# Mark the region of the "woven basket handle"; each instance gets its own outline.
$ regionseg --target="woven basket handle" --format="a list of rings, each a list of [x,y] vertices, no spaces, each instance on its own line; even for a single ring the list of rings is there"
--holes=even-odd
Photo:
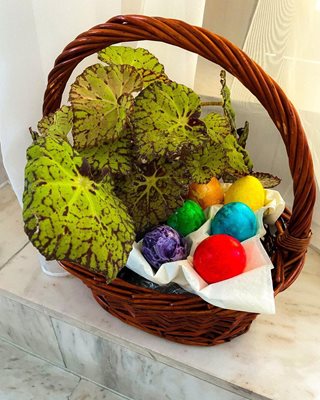
[[[285,250],[296,252],[305,252],[310,239],[310,229],[316,189],[312,161],[305,134],[296,110],[276,82],[242,51],[227,40],[202,28],[192,26],[182,21],[162,18],[158,17],[154,18],[137,15],[116,16],[106,23],[99,25],[80,35],[66,47],[56,60],[54,67],[50,73],[44,99],[43,111],[44,116],[60,107],[61,98],[66,84],[72,72],[79,62],[88,56],[108,46],[116,43],[143,40],[159,41],[180,47],[195,53],[221,66],[242,82],[261,103],[267,111],[278,129],[286,146],[293,183],[294,193],[294,201],[292,213],[288,229],[278,237],[278,245]]]

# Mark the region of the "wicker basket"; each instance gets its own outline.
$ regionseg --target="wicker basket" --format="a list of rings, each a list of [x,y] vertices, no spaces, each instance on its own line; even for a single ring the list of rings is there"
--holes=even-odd
[[[266,109],[279,131],[286,146],[293,183],[295,197],[291,216],[287,209],[276,224],[277,235],[268,234],[265,245],[271,255],[274,265],[273,278],[275,295],[292,284],[301,271],[310,237],[310,228],[313,208],[315,200],[315,185],[312,161],[304,132],[296,110],[276,83],[253,61],[242,51],[225,39],[202,28],[191,26],[183,21],[134,15],[116,17],[103,24],[99,25],[80,35],[66,47],[57,59],[48,79],[48,85],[45,93],[43,110],[44,116],[58,109],[65,86],[72,72],[79,62],[88,56],[114,43],[142,40],[161,41],[194,52],[211,61],[218,64],[240,80],[257,98]],[[107,286],[103,277],[74,264],[62,262],[64,268],[82,280],[92,291],[97,302],[110,313],[125,322],[148,332],[179,343],[207,346],[222,343],[246,332],[257,314],[223,309],[210,305],[197,296],[189,294],[170,295],[137,286],[118,278]]]

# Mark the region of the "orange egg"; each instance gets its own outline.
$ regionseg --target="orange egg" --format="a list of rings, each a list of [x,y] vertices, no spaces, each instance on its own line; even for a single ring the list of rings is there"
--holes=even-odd
[[[198,202],[200,206],[204,209],[210,206],[215,204],[219,204],[223,203],[224,199],[224,193],[221,186],[219,181],[214,176],[208,184],[200,184],[194,183],[190,185],[189,189],[188,198]]]

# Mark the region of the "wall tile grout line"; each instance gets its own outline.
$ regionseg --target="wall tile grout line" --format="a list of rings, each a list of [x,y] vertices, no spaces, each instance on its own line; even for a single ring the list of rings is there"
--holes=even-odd
[[[66,370],[68,370],[64,355],[61,349],[61,348],[56,332],[53,323],[52,318],[49,314],[48,316],[50,321],[50,324],[52,328],[54,335],[54,336],[56,340],[59,351],[60,352],[63,363]]]
[[[67,400],[71,400],[72,397],[78,387],[82,380],[79,376],[79,380],[69,395],[67,396]]]

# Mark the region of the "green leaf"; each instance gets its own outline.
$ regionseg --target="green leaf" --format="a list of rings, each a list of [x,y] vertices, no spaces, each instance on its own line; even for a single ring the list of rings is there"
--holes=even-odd
[[[236,130],[235,113],[232,107],[231,102],[231,97],[230,90],[226,84],[226,71],[222,70],[220,74],[220,82],[222,86],[221,93],[223,101],[223,106],[224,114],[228,120],[230,125],[232,134],[236,137]]]
[[[80,149],[98,146],[106,142],[110,142],[114,141],[118,138],[128,122],[130,114],[132,110],[134,99],[131,93],[141,90],[143,82],[138,72],[132,67],[127,65],[115,66],[104,66],[100,64],[95,64],[84,71],[71,86],[69,100],[72,105],[74,116],[74,120],[73,135],[75,148]]]
[[[207,132],[210,138],[213,143],[222,144],[225,137],[226,139],[229,134],[233,136],[231,127],[229,121],[226,117],[219,114],[213,113],[209,113],[204,119],[207,128]],[[234,150],[241,155],[246,166],[245,170],[249,172],[252,171],[253,165],[248,153],[240,143],[246,143],[249,131],[249,125],[247,121],[244,128],[241,128],[239,139],[232,140],[231,138],[228,138],[229,148],[228,152],[230,156],[234,153],[230,150],[234,147]],[[233,166],[231,161],[231,170],[236,170],[236,165],[238,164],[240,169],[239,172],[244,170],[242,162],[238,156],[236,161]]]
[[[164,72],[164,66],[160,64],[158,59],[152,54],[148,50],[141,48],[133,48],[122,46],[111,46],[101,50],[98,54],[98,58],[102,61],[110,65],[129,65],[134,67],[139,73],[142,77],[145,86],[151,83],[156,80],[168,80],[168,78]]]
[[[146,162],[166,155],[169,158],[175,157],[190,153],[202,147],[205,141],[209,139],[206,133],[206,129],[205,125],[199,118],[201,111],[200,100],[198,95],[186,86],[171,82],[169,83],[157,82],[150,85],[141,92],[136,98],[133,116],[133,126],[135,134],[135,141],[141,161]]]
[[[252,165],[252,163],[248,153],[245,149],[240,146],[234,136],[230,134],[225,139],[222,146],[225,151],[227,158],[227,168],[228,172],[235,171],[242,173],[246,172],[250,172]]]
[[[247,121],[245,121],[245,126],[242,128],[238,128],[237,131],[238,141],[239,145],[243,147],[244,148],[246,147],[246,143],[248,138],[249,132],[249,122]]]
[[[67,135],[70,131],[72,127],[72,120],[73,116],[71,108],[68,106],[63,106],[55,112],[51,113],[47,116],[43,117],[38,123],[38,129],[42,137],[43,136],[57,136],[61,137],[67,141]]]
[[[34,246],[49,260],[68,260],[76,263],[105,275],[108,281],[114,279],[121,268],[125,265],[135,237],[132,221],[123,203],[116,197],[109,183],[99,184],[80,174],[80,171],[88,173],[88,169],[82,159],[66,141],[48,136],[41,138],[28,148],[27,155],[27,165],[25,171],[25,189],[23,199],[23,216],[26,232]]]
[[[94,171],[104,171],[111,174],[126,174],[131,171],[132,163],[132,142],[131,134],[127,133],[124,136],[111,143],[104,144],[98,147],[89,148],[81,150],[79,150],[80,155],[88,160],[90,165]]]
[[[186,170],[184,164],[177,161],[171,163],[165,162],[164,158],[155,162],[139,167],[135,166],[132,174],[118,181],[116,192],[126,205],[135,223],[136,230],[141,233],[150,228],[166,221],[173,211],[183,204],[183,197],[187,194],[190,181],[190,177]]]
[[[228,119],[224,116],[221,115],[217,113],[210,113],[206,115],[206,117],[202,120],[204,121],[207,128],[207,133],[212,141],[215,142],[219,142],[221,139],[221,137],[224,137],[231,133],[231,128]]]
[[[247,173],[249,172],[245,160],[247,153],[244,149],[239,146],[235,138],[231,133],[224,137],[217,134],[216,141],[213,141],[200,152],[188,157],[186,161],[186,165],[192,176],[192,180],[197,183],[208,183],[213,176],[219,177],[225,174],[234,172]]]

